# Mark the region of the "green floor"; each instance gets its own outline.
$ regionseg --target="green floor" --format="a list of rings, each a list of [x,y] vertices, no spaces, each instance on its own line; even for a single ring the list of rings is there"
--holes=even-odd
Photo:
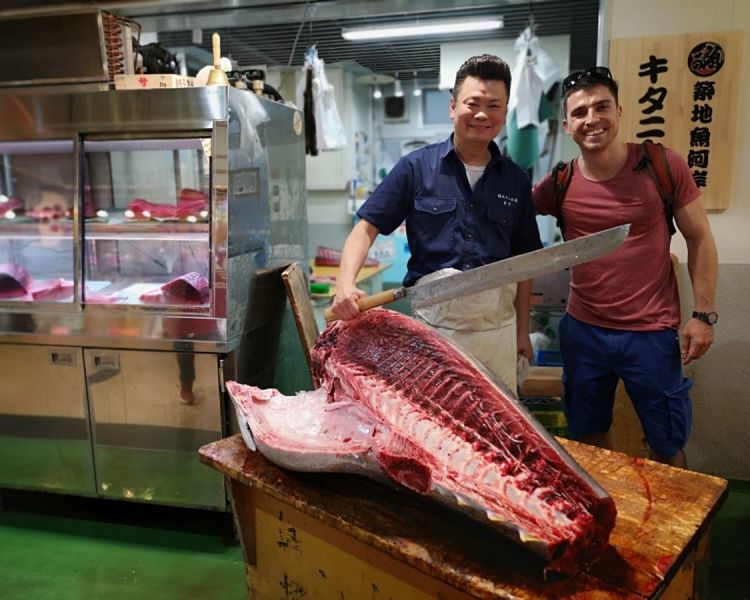
[[[3,491],[0,515],[0,600],[69,600],[88,599],[229,600],[247,598],[241,552],[233,537],[231,519],[227,514],[40,494]],[[732,482],[728,498],[714,521],[712,535],[711,600],[750,599],[747,575],[750,570],[750,482]]]
[[[81,599],[134,600],[184,600],[241,599],[247,597],[241,551],[234,539],[230,514],[218,513],[49,495],[2,491],[3,509],[0,513],[0,600],[75,600]]]
[[[713,522],[711,543],[710,600],[750,600],[750,584],[747,579],[750,572],[750,481],[731,481],[729,488],[729,495]]]

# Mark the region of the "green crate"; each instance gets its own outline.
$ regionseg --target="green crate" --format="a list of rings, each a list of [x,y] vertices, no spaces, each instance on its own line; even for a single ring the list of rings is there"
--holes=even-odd
[[[563,437],[567,437],[567,422],[563,411],[561,401],[549,398],[522,398],[522,403],[540,423],[543,427],[553,435]]]

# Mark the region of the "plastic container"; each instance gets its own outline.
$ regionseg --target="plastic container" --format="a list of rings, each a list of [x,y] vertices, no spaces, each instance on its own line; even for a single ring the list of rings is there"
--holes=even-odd
[[[537,398],[521,398],[522,403],[540,423],[543,427],[553,435],[563,437],[567,437],[567,421],[562,406],[562,401],[548,398]]]
[[[535,353],[535,364],[538,366],[562,366],[562,361],[561,352],[558,350],[548,350],[538,349]]]
[[[310,283],[309,290],[311,294],[328,294],[330,291],[330,283]]]

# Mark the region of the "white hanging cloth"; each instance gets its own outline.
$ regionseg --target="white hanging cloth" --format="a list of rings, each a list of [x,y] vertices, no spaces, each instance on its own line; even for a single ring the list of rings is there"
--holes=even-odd
[[[545,92],[561,77],[561,71],[559,67],[552,59],[549,54],[540,47],[539,40],[529,26],[519,36],[515,42],[516,60],[512,73],[512,79],[513,83],[509,100],[508,111],[516,110],[517,127],[520,129],[529,125],[539,126],[538,114],[540,97]]]
[[[555,109],[545,97],[545,92],[560,78],[560,69],[546,52],[540,48],[538,39],[533,32],[533,27],[527,27],[517,39],[515,44],[516,62],[512,72],[512,87],[509,102],[509,110],[507,124],[507,151],[513,161],[526,171],[532,169],[538,160],[540,153],[539,129],[542,122],[555,114]]]

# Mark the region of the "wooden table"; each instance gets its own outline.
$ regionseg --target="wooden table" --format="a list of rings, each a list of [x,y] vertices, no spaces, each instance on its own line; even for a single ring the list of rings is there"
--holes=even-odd
[[[659,597],[666,600],[705,597],[709,522],[726,496],[727,481],[560,439],[561,444],[614,498],[619,512],[610,548],[589,571],[568,579],[544,582],[539,560],[482,525],[416,495],[351,475],[309,474],[284,471],[246,448],[239,434],[200,448],[200,460],[225,474],[246,563],[249,598],[391,599],[400,600],[485,598],[630,599]]]
[[[311,277],[320,281],[325,281],[330,283],[330,291],[322,294],[311,294],[311,298],[333,298],[336,293],[336,281],[339,275],[340,270],[338,266],[321,266],[315,265],[312,259],[309,264],[311,269]],[[370,282],[374,282],[374,286],[370,289],[364,290],[371,294],[382,290],[382,283],[379,279],[380,274],[391,266],[387,264],[380,264],[375,266],[363,266],[358,273],[355,283],[358,285]]]
[[[561,398],[563,394],[562,373],[562,367],[550,366],[530,366],[528,375],[521,387],[521,394],[528,397],[540,396],[543,397],[554,397]]]

